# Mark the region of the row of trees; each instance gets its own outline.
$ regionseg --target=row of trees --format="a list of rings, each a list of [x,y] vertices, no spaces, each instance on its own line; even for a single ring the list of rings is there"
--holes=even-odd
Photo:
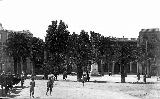
[[[113,61],[117,62],[122,65],[121,66],[121,74],[123,79],[122,82],[125,82],[124,78],[125,72],[125,65],[128,64],[133,61],[142,61],[142,56],[145,52],[145,48],[140,46],[137,46],[137,43],[133,42],[117,42],[116,38],[110,37],[105,37],[102,35],[93,31],[89,31],[91,32],[89,33],[83,30],[78,34],[74,33],[70,33],[68,30],[68,26],[61,20],[59,23],[56,21],[52,21],[52,24],[48,26],[47,34],[45,38],[46,47],[47,51],[47,60],[55,61],[53,67],[56,67],[62,69],[65,63],[65,67],[69,63],[74,64],[77,68],[77,76],[78,80],[80,80],[82,76],[83,72],[87,70],[87,66],[91,64],[91,62],[95,62],[99,64],[99,65],[103,65],[103,62],[113,62]],[[101,73],[103,73],[103,70],[101,70]]]
[[[113,62],[111,61],[119,62],[120,65],[121,63],[121,70],[122,78],[124,79],[123,74],[124,76],[124,69],[125,65],[132,61],[142,61],[142,57],[145,52],[145,51],[144,47],[139,46],[138,47],[136,43],[130,42],[118,42],[117,43],[116,38],[110,37],[106,37],[100,34],[93,31],[87,32],[83,30],[78,34],[74,33],[70,33],[68,29],[68,25],[66,24],[61,20],[59,21],[61,22],[56,21],[52,21],[52,24],[48,26],[47,32],[44,43],[42,39],[30,36],[32,35],[28,33],[10,33],[9,37],[6,43],[6,50],[9,56],[12,56],[14,60],[14,66],[15,74],[16,74],[18,69],[16,69],[21,67],[20,66],[16,64],[20,64],[20,62],[25,63],[27,58],[29,58],[33,62],[33,66],[35,66],[38,62],[42,64],[43,64],[44,70],[44,71],[49,72],[55,71],[62,72],[65,70],[69,70],[70,66],[72,65],[76,66],[77,70],[77,79],[80,80],[84,71],[86,71],[88,66],[92,64],[91,63],[95,62],[101,65],[105,62]],[[45,55],[46,59],[44,59],[44,53],[45,51]]]

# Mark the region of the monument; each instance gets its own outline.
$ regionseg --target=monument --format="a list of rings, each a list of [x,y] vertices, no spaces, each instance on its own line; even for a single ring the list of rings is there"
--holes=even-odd
[[[99,75],[98,68],[98,64],[97,63],[93,63],[91,66],[91,76],[98,76]]]

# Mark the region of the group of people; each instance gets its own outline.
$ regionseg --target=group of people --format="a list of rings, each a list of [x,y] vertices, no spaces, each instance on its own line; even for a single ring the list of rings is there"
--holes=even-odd
[[[48,91],[50,91],[50,95],[51,95],[54,82],[55,78],[56,77],[52,76],[48,78],[50,79],[47,81],[47,88],[46,95],[48,95]],[[34,77],[31,78],[30,87],[30,97],[33,97],[34,99],[34,90],[35,84]]]
[[[55,80],[57,80],[58,73],[56,71],[53,76],[52,74],[51,78],[50,76],[49,79],[47,82],[47,87],[46,94],[47,96],[49,91],[50,91],[50,95],[51,95],[53,86]],[[34,99],[34,89],[35,85],[34,76],[31,77],[30,88],[30,97],[33,97]],[[64,70],[63,76],[63,80],[66,80],[67,76],[67,72],[65,71]],[[48,77],[48,76],[47,75],[47,77]]]
[[[146,83],[146,74],[144,72],[143,79],[144,83]],[[140,80],[140,73],[138,73],[137,76],[137,82],[141,81]]]
[[[49,79],[46,84],[47,86],[46,94],[47,96],[49,91],[50,91],[50,95],[51,95],[53,86],[54,85],[54,81],[57,80],[57,74],[56,76],[54,75],[55,76],[51,75],[53,76],[49,77]],[[35,80],[34,76],[31,77],[30,88],[30,97],[33,97],[34,99],[34,93],[35,81],[33,80]],[[89,81],[90,80],[89,73],[90,72],[85,72],[87,73],[82,75],[82,81],[84,87],[84,82]],[[64,70],[63,76],[63,80],[66,80],[67,76],[67,72],[65,71]]]

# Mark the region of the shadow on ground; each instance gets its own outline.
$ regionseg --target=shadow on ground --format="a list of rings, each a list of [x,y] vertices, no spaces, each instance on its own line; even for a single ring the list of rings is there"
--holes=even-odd
[[[133,84],[156,84],[158,82],[145,82],[147,83],[141,82],[126,82],[124,83]],[[88,82],[99,83],[122,83],[120,82],[114,82],[104,81],[100,81],[94,80],[96,81],[90,81]]]
[[[101,81],[93,80],[95,81],[90,81],[88,82],[99,83],[108,83],[108,81]],[[67,80],[60,80],[58,81],[70,82],[81,82],[83,81],[79,81]],[[86,83],[87,83],[87,82],[86,81]]]
[[[147,83],[141,82],[126,82],[124,83],[135,84],[157,84],[154,82],[145,82]],[[120,82],[114,82],[117,83],[122,83]]]
[[[7,97],[11,98],[15,98],[15,97],[19,96],[19,94],[22,90],[21,86],[14,86],[11,91],[10,89],[6,96]],[[2,97],[2,89],[0,89],[0,97]],[[28,87],[24,86],[23,85],[23,89]],[[4,96],[3,95],[3,97],[4,97]]]
[[[68,80],[56,80],[59,81],[70,82],[78,82],[76,81],[70,80],[66,79]]]
[[[93,80],[95,81],[90,81],[88,82],[99,83],[108,83],[108,81],[101,81]]]

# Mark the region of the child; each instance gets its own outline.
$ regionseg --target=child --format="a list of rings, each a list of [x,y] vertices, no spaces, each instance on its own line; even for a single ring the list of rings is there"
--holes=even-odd
[[[30,83],[30,96],[31,98],[31,94],[34,99],[34,92],[35,82],[33,76],[31,79],[32,81]]]
[[[47,89],[46,96],[48,92],[50,89],[50,96],[52,91],[53,86],[53,82],[54,82],[52,78],[53,77],[49,77],[49,81],[47,83]]]

